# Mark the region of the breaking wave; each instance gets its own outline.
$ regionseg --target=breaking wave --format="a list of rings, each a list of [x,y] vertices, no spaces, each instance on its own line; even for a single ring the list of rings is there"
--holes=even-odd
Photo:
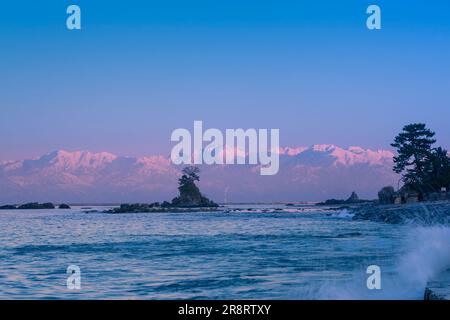
[[[335,281],[327,283],[316,288],[311,288],[304,293],[302,298],[313,299],[336,299],[340,300],[355,299],[393,299],[408,300],[412,299],[419,300],[424,298],[424,293],[428,282],[439,277],[440,273],[450,269],[450,228],[445,226],[434,226],[432,227],[411,227],[407,234],[407,238],[404,242],[405,248],[404,253],[398,258],[394,260],[394,266],[381,266],[381,281],[382,285],[381,290],[368,290],[366,283],[368,275],[364,269],[354,273],[351,280],[341,282]]]

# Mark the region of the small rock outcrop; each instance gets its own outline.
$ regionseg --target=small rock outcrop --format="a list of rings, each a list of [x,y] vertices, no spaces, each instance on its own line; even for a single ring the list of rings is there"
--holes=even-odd
[[[371,202],[368,200],[361,200],[356,193],[357,192],[352,192],[352,193],[348,199],[347,200],[339,199],[331,199],[327,200],[324,202],[319,203],[316,205],[339,205],[356,204],[368,202]]]
[[[109,210],[103,212],[107,213],[144,213],[155,212],[153,213],[162,212],[196,212],[199,208],[203,211],[216,211],[219,205],[202,195],[195,182],[200,180],[199,177],[199,168],[192,166],[183,168],[182,174],[183,173],[179,180],[179,196],[176,197],[170,202],[165,201],[161,203],[157,202],[148,204],[121,204],[119,208],[116,208]]]
[[[157,211],[154,209],[161,208],[160,204],[156,202],[157,203],[145,204],[138,204],[140,203],[132,204],[121,204],[119,208],[115,208],[110,212],[115,213],[141,213],[152,212]]]
[[[71,209],[71,207],[69,205],[65,204],[61,204],[57,207],[60,209]]]
[[[356,203],[360,202],[360,200],[357,194],[353,191],[351,195],[345,202],[345,203],[352,204],[352,203]]]
[[[183,169],[182,173],[183,173],[179,180],[179,196],[175,197],[172,201],[172,206],[177,207],[218,207],[218,205],[201,194],[201,193],[195,182],[200,180],[199,175],[199,168],[194,166],[190,166]]]
[[[4,206],[0,206],[0,210],[13,210],[17,209],[17,206],[13,205],[2,205]]]
[[[16,208],[21,210],[38,209],[55,209],[55,206],[51,203],[42,203],[44,204],[36,203],[28,203],[26,204],[20,205],[20,206]]]

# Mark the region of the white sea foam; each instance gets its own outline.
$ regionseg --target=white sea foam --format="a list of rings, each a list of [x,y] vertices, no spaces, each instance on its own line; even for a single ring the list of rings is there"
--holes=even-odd
[[[427,282],[439,276],[440,273],[450,268],[450,227],[436,226],[431,227],[422,227],[414,228],[410,233],[408,240],[408,252],[400,260],[397,266],[397,271],[401,278],[411,286],[416,286],[425,287]]]
[[[340,218],[351,218],[355,215],[351,213],[346,209],[344,209],[342,210],[338,213],[335,215],[333,216]]]
[[[364,270],[355,271],[349,280],[342,280],[337,279],[315,288],[310,288],[301,294],[301,298],[316,299],[340,299],[344,300],[351,299],[423,299],[426,286],[429,280],[438,279],[441,272],[450,269],[450,227],[438,226],[431,227],[413,227],[408,233],[406,241],[399,242],[399,245],[405,245],[404,254],[394,260],[394,266],[382,266],[382,290],[369,290],[366,286],[366,280],[368,276]]]

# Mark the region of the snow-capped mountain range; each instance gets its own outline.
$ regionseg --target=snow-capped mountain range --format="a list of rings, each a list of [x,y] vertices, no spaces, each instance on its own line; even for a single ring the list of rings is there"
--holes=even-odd
[[[392,172],[392,152],[384,150],[375,151],[359,147],[341,148],[334,145],[316,145],[309,147],[290,147],[280,148],[280,169],[278,174],[273,176],[260,176],[258,167],[253,165],[202,165],[200,187],[203,192],[217,202],[315,201],[330,198],[345,198],[354,190],[363,198],[374,198],[378,190],[385,185],[397,185],[399,177]],[[86,151],[71,152],[58,150],[34,159],[19,161],[0,161],[0,203],[18,203],[34,201],[46,201],[80,203],[100,203],[145,202],[170,200],[177,194],[177,181],[181,167],[173,165],[168,157],[158,155],[138,158],[117,156],[106,152],[95,153]]]

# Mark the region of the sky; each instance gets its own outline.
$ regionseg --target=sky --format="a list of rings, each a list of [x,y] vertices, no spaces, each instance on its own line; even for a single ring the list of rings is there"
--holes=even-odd
[[[425,1],[363,1],[359,0],[331,1],[197,0],[123,1],[119,3],[107,1],[19,1],[3,2],[0,8],[0,160],[30,158],[58,149],[75,150],[106,151],[121,155],[138,156],[154,154],[169,154],[173,144],[170,140],[171,132],[178,127],[192,130],[194,120],[202,120],[205,128],[280,128],[280,145],[299,146],[327,143],[346,147],[355,145],[375,149],[387,149],[404,124],[423,121],[436,132],[439,144],[450,149],[450,2],[445,0]],[[81,7],[82,30],[66,29],[66,7],[75,3]],[[371,4],[380,5],[382,17],[382,30],[368,30],[366,8]]]

